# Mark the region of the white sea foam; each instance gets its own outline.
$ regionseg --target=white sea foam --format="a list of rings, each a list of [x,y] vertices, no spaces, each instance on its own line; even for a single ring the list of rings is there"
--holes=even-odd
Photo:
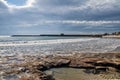
[[[118,39],[109,39],[93,38],[83,38],[81,39],[65,39],[49,40],[44,40],[28,41],[23,41],[7,42],[0,42],[0,54],[3,55],[18,55],[16,56],[21,55],[46,55],[60,53],[64,54],[71,53],[69,54],[76,52],[86,52],[84,53],[89,52],[89,53],[92,52],[97,52],[101,53],[115,51],[116,48],[120,46],[120,40]],[[120,50],[117,49],[119,53]]]
[[[0,39],[1,38],[12,37],[10,36],[4,36],[0,35]]]
[[[88,38],[84,39],[64,39],[50,40],[42,40],[28,41],[23,41],[9,42],[0,42],[0,46],[22,46],[35,45],[39,45],[52,44],[66,43],[76,42],[87,41],[92,40],[96,40],[93,38],[86,39]],[[97,38],[96,37],[96,39],[97,39]]]

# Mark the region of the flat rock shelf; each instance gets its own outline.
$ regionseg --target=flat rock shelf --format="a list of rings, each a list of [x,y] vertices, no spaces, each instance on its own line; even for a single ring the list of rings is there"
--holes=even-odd
[[[89,80],[94,79],[94,78],[98,80],[105,79],[120,79],[120,53],[73,53],[75,54],[67,55],[49,55],[41,57],[42,56],[34,56],[26,55],[23,56],[25,60],[20,63],[15,63],[7,64],[6,67],[1,66],[0,69],[0,80],[71,80],[77,80],[77,78],[81,80]],[[9,61],[10,58],[11,60],[11,56],[4,56],[6,57],[2,57],[2,59]],[[1,62],[0,64],[6,64],[6,62]],[[45,72],[48,71],[48,74]],[[67,75],[64,75],[65,74]]]

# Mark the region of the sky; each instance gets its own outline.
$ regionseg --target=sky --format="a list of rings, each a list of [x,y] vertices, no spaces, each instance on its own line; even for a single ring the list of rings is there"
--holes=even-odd
[[[84,34],[103,33],[107,32],[109,33],[117,31],[120,31],[120,0],[0,0],[0,35],[4,35],[23,34],[57,34],[61,33],[72,34]]]
[[[20,6],[25,4],[26,0],[5,0],[9,2],[8,3],[13,5],[16,4],[14,5]]]

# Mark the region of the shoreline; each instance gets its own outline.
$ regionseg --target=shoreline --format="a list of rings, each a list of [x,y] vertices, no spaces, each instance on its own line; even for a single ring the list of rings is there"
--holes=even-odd
[[[67,55],[69,56],[57,55],[49,55],[41,57],[39,56],[33,56],[27,55],[29,56],[24,56],[24,57],[26,60],[19,64],[15,63],[8,65],[11,67],[10,70],[7,70],[4,72],[1,71],[1,74],[4,75],[13,75],[11,74],[18,76],[22,76],[17,78],[19,79],[17,80],[27,80],[31,79],[38,80],[55,80],[53,76],[51,75],[47,75],[49,74],[44,73],[44,71],[54,68],[61,68],[65,67],[68,68],[72,68],[83,69],[93,71],[90,74],[98,75],[102,73],[103,75],[107,75],[105,74],[111,72],[111,71],[116,73],[118,75],[120,75],[120,73],[117,73],[118,72],[120,71],[119,66],[120,68],[120,53],[74,53],[76,54]],[[116,77],[115,79],[119,79],[120,77]],[[9,59],[11,58],[9,57],[5,57]]]
[[[102,36],[102,38],[113,38],[120,39],[120,35],[109,35],[105,36]]]
[[[90,38],[90,40],[86,39],[66,39],[66,42],[64,39],[62,40],[50,40],[50,42],[42,41],[31,41],[15,42],[6,42],[0,43],[1,47],[0,45],[1,50],[0,53],[1,54],[0,59],[0,79],[3,80],[10,80],[8,79],[15,80],[55,80],[54,76],[51,74],[46,74],[44,71],[55,68],[55,69],[60,68],[67,68],[82,69],[86,72],[91,72],[89,73],[84,73],[88,75],[88,76],[92,74],[93,75],[92,77],[91,75],[92,79],[94,75],[96,78],[97,79],[101,78],[106,79],[112,79],[109,77],[104,78],[103,76],[117,75],[116,76],[112,78],[119,79],[120,79],[120,68],[119,70],[120,64],[120,42],[118,39],[114,39],[94,38]],[[73,73],[71,73],[75,75],[77,74]],[[81,76],[83,79],[85,76],[84,77]],[[80,73],[83,74],[84,72]]]
[[[120,39],[120,34],[115,33],[117,34],[114,33],[110,34],[107,33],[103,34],[65,34],[61,33],[63,34],[48,34],[34,35],[11,35],[11,37],[84,37],[97,38],[115,38]]]
[[[11,35],[11,37],[97,37],[95,38],[99,37],[103,37],[102,36],[101,34],[59,34],[61,35],[57,34],[44,34],[40,35]]]
[[[2,43],[1,41],[0,46],[25,46],[29,45],[27,46],[32,45],[40,45],[53,44],[67,43],[78,42],[83,41],[87,41],[94,40],[94,38],[86,39],[81,39],[78,38],[74,39],[63,39],[49,40],[43,40],[29,41],[18,41],[18,44],[16,40],[16,42],[4,42]],[[96,37],[96,39],[97,39],[97,38]]]
[[[35,41],[31,41],[9,42],[4,42],[0,43],[0,50],[1,48],[0,53],[2,55],[18,55],[18,54],[22,55],[26,54],[30,55],[35,54],[43,55],[56,54],[62,52],[63,54],[71,52],[83,52],[81,53],[91,52],[93,53],[98,52],[102,53],[107,52],[120,52],[119,45],[120,47],[120,41],[117,39],[105,39],[95,38],[97,39],[93,38],[88,38],[84,39],[65,39],[59,40],[61,39],[57,40],[49,40]]]

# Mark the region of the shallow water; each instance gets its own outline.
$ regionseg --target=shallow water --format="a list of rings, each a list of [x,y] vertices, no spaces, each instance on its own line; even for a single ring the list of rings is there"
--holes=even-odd
[[[85,73],[85,70],[83,69],[67,68],[56,68],[46,71],[47,74],[53,75],[56,80],[92,80],[96,79],[96,80],[111,79],[120,79],[120,73],[109,73],[99,74]]]

